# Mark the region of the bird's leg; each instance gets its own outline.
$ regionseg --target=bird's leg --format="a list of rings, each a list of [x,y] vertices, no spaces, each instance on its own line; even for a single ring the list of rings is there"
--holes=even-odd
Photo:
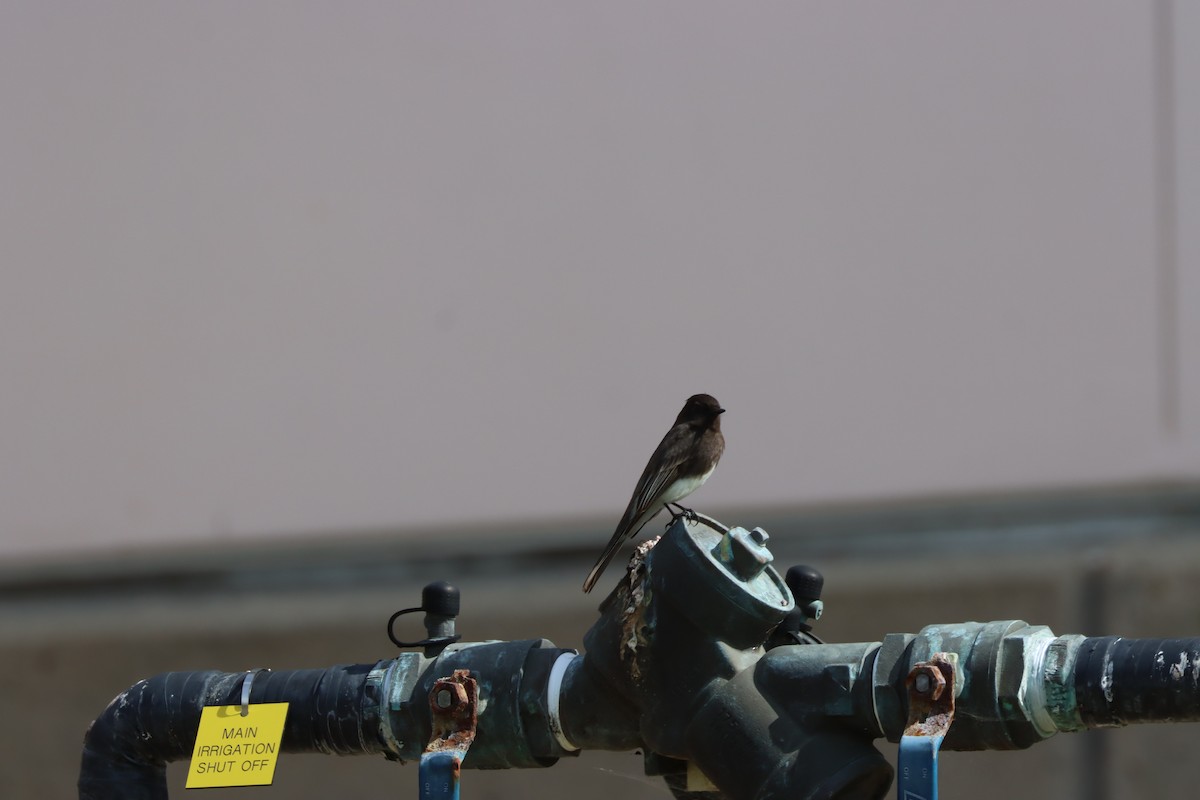
[[[668,511],[672,515],[670,521],[667,523],[668,527],[681,517],[693,522],[696,518],[695,512],[691,508],[685,507],[678,503],[668,503],[664,505]]]

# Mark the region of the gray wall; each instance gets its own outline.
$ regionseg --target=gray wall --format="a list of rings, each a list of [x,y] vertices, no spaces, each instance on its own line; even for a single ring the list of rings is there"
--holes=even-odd
[[[9,4],[0,34],[2,292],[0,302],[0,555],[33,556],[179,541],[230,543],[294,532],[618,514],[645,458],[688,394],[708,390],[728,407],[729,454],[699,503],[781,504],[1200,476],[1200,271],[1198,178],[1200,13],[1191,4],[1039,2],[792,5],[507,3],[502,5],[206,3]]]
[[[0,732],[0,788],[7,797],[69,797],[83,728],[114,694],[140,677],[169,669],[319,666],[388,656],[380,622],[437,576],[456,580],[468,595],[470,638],[543,636],[577,646],[594,612],[577,587],[653,446],[689,393],[711,391],[726,407],[727,456],[694,503],[732,522],[769,523],[787,558],[817,562],[830,576],[828,639],[868,639],[938,621],[1022,617],[1065,633],[1194,634],[1195,526],[1165,534],[1108,505],[1161,481],[1195,488],[1200,468],[1200,6],[1183,3],[1058,2],[738,5],[711,3],[302,4],[262,2],[56,4],[16,0],[5,5],[0,40],[0,672],[14,720]],[[943,766],[949,796],[1010,796],[1018,774],[1032,796],[1137,797],[1188,785],[1187,728],[1161,728],[1058,739],[1027,753],[950,756]],[[467,776],[476,798],[527,792],[662,796],[633,756],[587,757],[538,775]],[[327,796],[351,786],[409,794],[416,771],[377,761],[296,758],[280,768],[279,796]],[[1034,510],[1027,526],[980,521],[1064,487],[1085,489],[1081,518]],[[933,516],[899,512],[926,497],[971,497]],[[1177,502],[1151,491],[1147,503],[1163,515]]]

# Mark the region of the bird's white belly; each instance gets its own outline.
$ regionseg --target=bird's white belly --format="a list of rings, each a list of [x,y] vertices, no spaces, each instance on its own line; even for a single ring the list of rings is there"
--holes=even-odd
[[[665,489],[661,496],[662,504],[677,502],[688,496],[702,485],[712,473],[714,469],[710,470],[702,475],[682,478],[676,480]]]

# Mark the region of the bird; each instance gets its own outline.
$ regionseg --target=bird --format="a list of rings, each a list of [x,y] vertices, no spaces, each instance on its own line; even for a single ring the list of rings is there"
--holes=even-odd
[[[637,484],[627,507],[609,542],[583,584],[583,592],[590,592],[623,543],[636,535],[646,523],[665,507],[676,504],[701,486],[712,473],[724,451],[725,443],[720,424],[720,417],[725,411],[713,396],[706,394],[695,394],[688,399],[673,424],[650,458]]]

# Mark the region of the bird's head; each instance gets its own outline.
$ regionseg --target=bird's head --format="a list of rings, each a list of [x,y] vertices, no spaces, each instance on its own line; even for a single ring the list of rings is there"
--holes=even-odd
[[[690,397],[676,419],[676,424],[683,423],[697,424],[719,430],[720,426],[719,416],[726,411],[713,396],[706,394],[697,394]]]

